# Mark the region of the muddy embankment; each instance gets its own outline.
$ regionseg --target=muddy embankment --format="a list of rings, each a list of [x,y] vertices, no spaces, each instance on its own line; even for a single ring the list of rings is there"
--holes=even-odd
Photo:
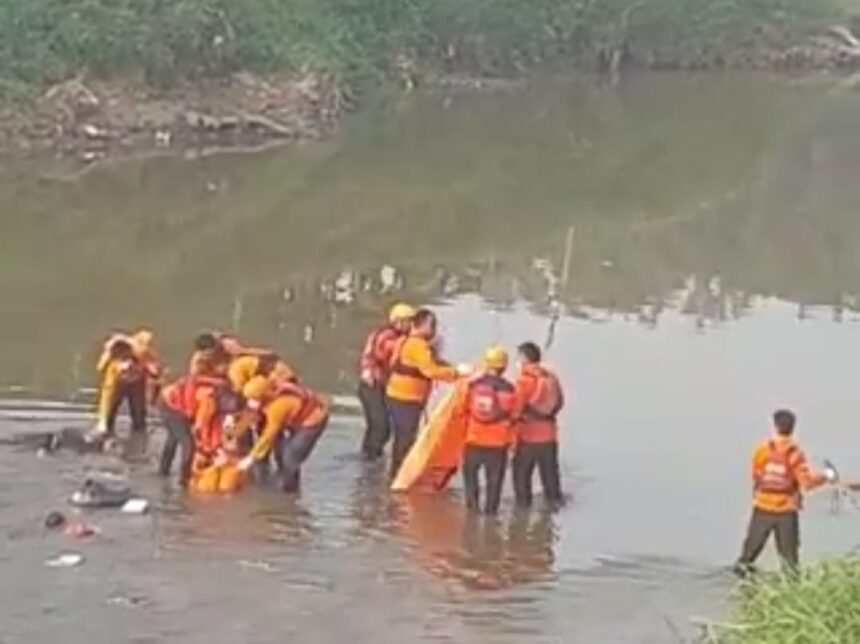
[[[10,156],[49,153],[89,163],[109,157],[162,149],[205,151],[228,148],[256,148],[279,142],[318,139],[335,129],[345,111],[356,104],[347,88],[324,75],[312,71],[298,75],[259,75],[241,71],[224,79],[179,84],[159,91],[141,82],[92,78],[83,75],[53,86],[25,104],[0,106],[0,155]],[[853,28],[834,24],[789,47],[771,44],[767,34],[730,56],[701,59],[665,59],[654,53],[634,54],[624,40],[600,50],[587,67],[575,68],[584,73],[598,73],[610,83],[620,82],[624,75],[639,70],[686,72],[716,72],[727,69],[768,71],[790,74],[833,72],[849,76],[849,83],[860,87],[860,39]],[[468,69],[440,72],[438,66],[425,66],[416,58],[402,52],[394,56],[388,69],[390,82],[409,92],[420,86],[440,86],[464,91],[509,85],[517,76],[487,78]],[[519,79],[529,74],[527,69],[520,69]]]

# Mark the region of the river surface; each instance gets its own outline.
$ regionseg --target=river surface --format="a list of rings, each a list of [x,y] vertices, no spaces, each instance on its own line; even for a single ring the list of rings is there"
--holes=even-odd
[[[860,94],[834,79],[774,80],[762,76],[639,77],[613,88],[554,79],[476,94],[436,92],[387,101],[350,119],[341,135],[327,141],[260,153],[140,159],[80,170],[39,162],[5,162],[0,172],[0,383],[10,398],[85,399],[99,342],[112,328],[152,327],[167,361],[179,371],[198,329],[225,328],[280,350],[314,386],[349,396],[363,337],[394,298],[432,305],[441,316],[447,358],[473,361],[490,342],[543,344],[571,394],[562,418],[562,477],[572,501],[558,514],[513,515],[508,497],[498,522],[466,519],[458,480],[445,498],[405,499],[387,495],[383,471],[356,458],[362,423],[348,414],[336,418],[307,465],[300,499],[258,489],[231,500],[188,499],[155,477],[147,464],[127,465],[106,457],[50,457],[0,446],[0,642],[172,642],[195,643],[270,642],[673,643],[695,635],[690,617],[724,618],[733,582],[724,569],[736,556],[749,509],[748,462],[752,448],[769,430],[769,414],[780,405],[799,412],[799,437],[813,460],[833,459],[844,472],[860,472],[857,377],[860,349]],[[103,533],[84,543],[42,529],[45,512],[60,507],[90,469],[126,474],[155,507],[149,516],[133,517],[107,512],[86,515]],[[860,514],[826,492],[809,497],[804,518],[804,559],[847,551],[857,545]],[[25,413],[0,421],[0,435],[89,422],[80,415]],[[80,551],[87,559],[76,569],[47,569],[44,560],[63,551]]]

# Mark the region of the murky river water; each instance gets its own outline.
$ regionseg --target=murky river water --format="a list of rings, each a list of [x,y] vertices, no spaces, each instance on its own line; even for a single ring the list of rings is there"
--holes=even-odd
[[[860,95],[825,79],[795,83],[747,77],[685,78],[641,77],[615,89],[556,82],[480,95],[439,94],[409,97],[353,119],[341,136],[323,143],[249,155],[135,160],[76,174],[40,164],[4,164],[0,176],[0,379],[13,395],[69,398],[92,383],[91,365],[100,337],[112,328],[146,324],[157,330],[162,351],[178,369],[198,328],[226,327],[279,348],[315,385],[348,395],[363,335],[393,296],[434,304],[442,317],[449,358],[474,359],[489,341],[540,340],[573,394],[563,418],[563,475],[573,502],[559,514],[513,517],[508,505],[497,524],[465,520],[457,485],[446,499],[403,500],[385,494],[382,472],[355,458],[361,423],[347,416],[338,418],[311,459],[299,501],[261,490],[229,502],[185,499],[156,480],[148,466],[133,466],[132,480],[157,506],[147,518],[93,513],[104,534],[83,546],[42,530],[44,512],[62,505],[87,468],[128,467],[105,458],[41,458],[0,448],[0,642],[139,642],[417,642],[676,642],[691,631],[690,615],[722,616],[731,582],[719,569],[735,557],[749,505],[748,457],[775,406],[792,405],[800,414],[802,440],[812,458],[832,458],[847,472],[860,472],[855,375],[860,359],[860,219]],[[829,494],[810,497],[804,522],[804,557],[847,551],[858,542],[856,511],[832,512]],[[69,548],[88,557],[78,570],[47,570],[44,559]],[[64,424],[6,419],[0,423],[2,434]]]

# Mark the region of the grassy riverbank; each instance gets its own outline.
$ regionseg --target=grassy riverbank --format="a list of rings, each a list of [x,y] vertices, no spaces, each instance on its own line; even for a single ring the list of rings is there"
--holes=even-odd
[[[0,0],[0,83],[7,94],[54,83],[82,73],[99,76],[141,74],[150,84],[165,85],[184,79],[225,76],[240,70],[264,73],[309,69],[350,80],[374,74],[409,73],[409,67],[427,65],[444,70],[478,74],[515,72],[546,60],[563,60],[578,65],[594,64],[615,52],[652,64],[709,65],[755,54],[760,47],[783,47],[801,34],[831,20],[840,9],[829,0],[518,0],[225,0]]]
[[[751,585],[743,591],[736,620],[739,626],[732,634],[721,640],[721,644],[848,644],[860,641],[860,558],[856,556],[819,564],[805,571],[798,580],[782,577]]]

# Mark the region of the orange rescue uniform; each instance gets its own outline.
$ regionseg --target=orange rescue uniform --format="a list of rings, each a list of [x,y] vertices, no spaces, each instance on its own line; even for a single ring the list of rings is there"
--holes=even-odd
[[[298,385],[285,383],[277,388],[269,402],[263,408],[265,424],[249,455],[255,461],[263,460],[269,455],[279,434],[287,429],[313,431],[322,426],[329,416],[329,407],[322,397],[306,388]]]
[[[754,507],[765,512],[780,513],[797,512],[802,504],[802,492],[812,490],[826,483],[826,477],[822,474],[814,471],[809,467],[805,454],[789,437],[775,436],[759,445],[754,453],[752,461],[752,477],[754,485]],[[787,469],[784,473],[780,471],[774,472],[779,477],[785,476],[788,481],[794,484],[791,489],[776,489],[766,482],[774,476],[773,470],[781,470],[783,466]]]
[[[260,366],[261,357],[256,355],[244,355],[235,358],[231,361],[228,372],[228,377],[234,390],[241,393],[244,387],[251,379],[260,374],[258,373]],[[275,383],[281,381],[295,380],[296,376],[294,370],[286,363],[282,360],[278,360],[268,378],[271,382]]]
[[[560,386],[555,376],[540,364],[529,364],[524,366],[516,382],[516,390],[523,403],[523,411],[516,424],[516,439],[528,443],[548,443],[558,441],[558,425],[556,416],[564,401]]]
[[[505,448],[513,442],[513,423],[522,413],[523,403],[513,384],[498,374],[486,373],[471,380],[466,389],[467,426],[466,431],[466,444],[479,447]]]
[[[394,348],[391,361],[391,370],[386,389],[386,395],[396,401],[422,404],[426,403],[430,393],[433,381],[454,382],[457,378],[457,373],[455,368],[437,359],[435,351],[427,339],[418,335],[410,335],[400,339]]]

